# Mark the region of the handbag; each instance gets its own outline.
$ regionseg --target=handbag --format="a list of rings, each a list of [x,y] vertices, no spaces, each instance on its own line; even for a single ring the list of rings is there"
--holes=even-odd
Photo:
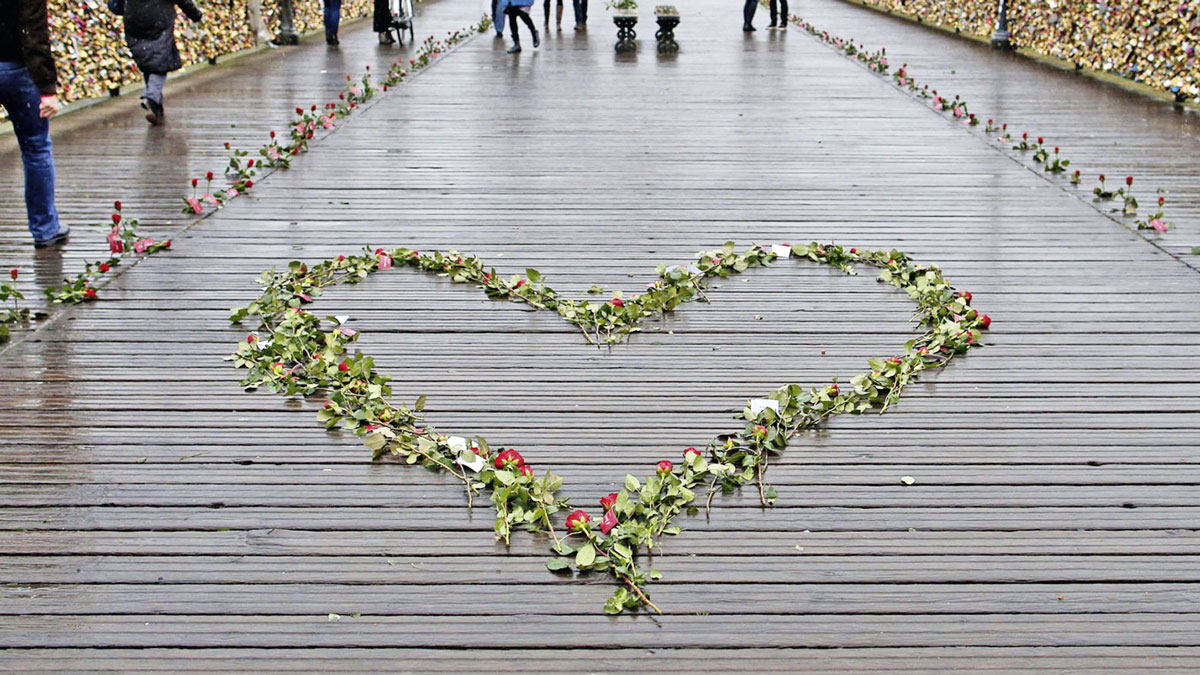
[[[125,9],[125,0],[107,0],[107,5],[110,12],[116,15],[123,16]]]

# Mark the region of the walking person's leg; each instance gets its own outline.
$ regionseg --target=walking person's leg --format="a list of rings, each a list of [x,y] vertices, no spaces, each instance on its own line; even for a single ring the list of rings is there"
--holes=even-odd
[[[147,110],[146,119],[152,125],[157,126],[162,124],[165,120],[165,115],[163,91],[167,77],[166,73],[144,73],[145,88],[141,96],[142,107]]]
[[[529,8],[527,7],[518,7],[518,15],[530,30],[532,37],[532,43],[535,48],[539,47],[540,43],[540,39],[539,34],[530,15]]]
[[[789,8],[787,0],[779,0],[780,8],[780,13],[778,27],[779,30],[786,30],[789,19]]]
[[[744,5],[743,12],[744,20],[743,31],[750,32],[756,30],[753,26],[752,22],[757,6],[758,0],[746,0]]]
[[[562,18],[563,14],[564,6],[563,0],[557,0],[556,7],[556,28],[561,31]]]
[[[255,34],[256,43],[265,43],[270,44],[273,38],[268,30],[262,15],[262,0],[248,0],[247,5],[247,12],[248,18],[251,28]]]
[[[543,3],[544,13],[545,17],[544,21],[545,25],[549,25],[550,20],[551,0],[544,0]]]
[[[48,119],[40,116],[41,95],[26,67],[16,64],[0,64],[0,105],[6,110],[18,141],[23,163],[28,227],[38,247],[66,239],[69,228],[60,224],[55,203],[55,171]]]
[[[324,11],[323,16],[326,39],[327,44],[335,45],[339,44],[338,33],[340,18],[341,0],[324,0]]]
[[[510,5],[505,8],[505,14],[508,18],[509,25],[509,29],[513,44],[507,51],[508,54],[519,53],[521,50],[518,27],[518,19],[517,21],[518,8]]]
[[[770,20],[769,29],[773,29],[776,27],[777,15],[777,0],[769,0],[769,6]]]

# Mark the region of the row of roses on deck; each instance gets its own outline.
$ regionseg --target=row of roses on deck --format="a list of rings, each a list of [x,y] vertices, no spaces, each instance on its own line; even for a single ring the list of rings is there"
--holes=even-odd
[[[318,133],[334,131],[338,121],[352,114],[364,103],[404,81],[409,75],[427,67],[440,55],[472,35],[484,32],[491,27],[491,19],[485,16],[474,26],[451,32],[442,40],[429,36],[418,48],[414,57],[405,64],[398,60],[392,64],[378,89],[374,86],[369,66],[357,81],[348,75],[346,88],[338,96],[338,100],[320,107],[313,105],[307,110],[297,107],[286,136],[270,130],[269,140],[253,153],[224,144],[229,161],[221,175],[209,170],[203,178],[191,178],[191,192],[183,196],[182,213],[199,216],[220,209],[234,199],[246,195],[255,185],[255,179],[263,171],[288,168],[296,157],[306,152]],[[170,249],[173,243],[137,235],[139,221],[124,214],[120,200],[113,202],[110,231],[106,236],[110,255],[102,260],[86,262],[84,271],[64,280],[63,286],[45,289],[46,296],[52,303],[79,303],[95,300],[100,296],[96,284],[129,256],[144,256]],[[0,311],[0,344],[10,338],[8,324],[25,323],[35,317],[15,303],[24,298],[14,284],[20,271],[13,269],[12,280],[0,288],[0,302],[13,301],[14,309]]]
[[[816,427],[834,414],[885,411],[921,371],[941,367],[976,344],[992,320],[971,307],[971,293],[955,291],[937,268],[915,264],[901,251],[869,251],[832,245],[753,247],[738,253],[730,242],[721,249],[701,253],[690,266],[658,267],[658,278],[643,293],[627,298],[618,295],[605,302],[565,299],[545,284],[536,270],[504,278],[474,255],[381,248],[312,265],[294,262],[284,271],[269,270],[261,275],[262,295],[249,305],[231,310],[233,322],[252,322],[253,330],[228,359],[249,371],[241,383],[248,389],[264,388],[284,396],[325,398],[317,419],[329,429],[341,426],[362,437],[376,458],[389,457],[451,474],[463,483],[469,507],[477,495],[487,493],[496,515],[494,527],[497,538],[507,544],[515,528],[547,533],[557,556],[547,562],[548,569],[607,573],[619,585],[603,608],[608,614],[645,606],[657,612],[646,586],[661,574],[644,561],[661,549],[661,537],[681,531],[672,521],[682,513],[697,513],[701,496],[709,509],[715,494],[754,485],[764,506],[774,502],[778,493],[764,480],[769,464],[798,432]],[[389,378],[376,371],[371,356],[349,351],[360,333],[346,326],[346,317],[321,318],[306,309],[328,287],[359,282],[380,271],[405,266],[481,288],[491,298],[506,299],[560,314],[595,345],[613,345],[627,339],[645,319],[669,313],[685,302],[704,300],[708,279],[726,277],[771,264],[780,255],[829,264],[852,274],[854,263],[879,268],[879,279],[905,291],[918,304],[915,316],[926,332],[908,342],[897,356],[869,359],[870,370],[853,378],[847,388],[834,384],[810,388],[790,383],[749,404],[742,413],[743,429],[711,439],[703,449],[687,448],[677,462],[663,459],[647,477],[626,476],[622,488],[602,498],[599,518],[558,495],[563,479],[550,472],[540,472],[516,449],[491,448],[484,439],[442,435],[424,422],[424,396],[411,405],[392,403]],[[556,514],[567,512],[564,537],[555,528]]]
[[[793,13],[788,19],[819,40],[857,60],[877,75],[890,78],[899,87],[920,99],[928,100],[933,110],[947,114],[969,127],[981,126],[980,119],[969,110],[967,101],[957,94],[952,99],[942,96],[928,84],[920,84],[904,64],[893,72],[885,48],[870,52],[862,45],[820,29]],[[1036,137],[1036,143],[1026,131],[1016,140],[1008,129],[1008,124],[988,119],[984,131],[997,143],[1023,153],[1032,153],[1032,160],[1048,174],[1065,173],[1072,162],[1060,156],[1060,147],[1046,146],[1044,137]],[[1093,191],[1097,202],[1106,202],[1120,198],[1121,206],[1110,211],[1128,217],[1137,216],[1138,202],[1133,193],[1133,176],[1125,177],[1125,186],[1113,191],[1107,189],[1105,174],[1099,174],[1099,184]],[[1137,230],[1149,230],[1162,234],[1175,227],[1164,215],[1165,193],[1161,188],[1157,193],[1157,211],[1146,217],[1134,219],[1133,224]],[[1075,185],[1082,183],[1082,173],[1076,169],[1070,176],[1070,182]]]

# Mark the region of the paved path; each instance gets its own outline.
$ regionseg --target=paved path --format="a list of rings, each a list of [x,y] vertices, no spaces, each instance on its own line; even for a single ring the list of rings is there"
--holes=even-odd
[[[358,668],[531,670],[872,669],[1196,668],[1198,502],[1200,275],[801,32],[742,36],[735,10],[704,0],[685,14],[678,58],[657,59],[646,29],[637,58],[614,57],[611,27],[597,7],[590,34],[565,33],[514,60],[489,35],[477,38],[337,131],[294,166],[176,240],[176,248],[125,273],[99,303],[67,311],[6,352],[0,435],[0,568],[5,569],[0,640],[12,667],[130,668],[150,657],[180,669]],[[608,584],[561,580],[544,571],[545,543],[518,536],[510,551],[493,544],[487,512],[468,513],[451,481],[417,470],[371,463],[356,439],[327,434],[314,424],[315,405],[240,393],[236,372],[220,359],[244,333],[226,325],[227,308],[253,297],[257,272],[293,258],[317,260],[372,244],[476,251],[507,273],[537,266],[559,290],[580,293],[593,283],[635,293],[659,262],[678,262],[730,238],[742,243],[820,240],[901,249],[942,269],[996,320],[987,346],[916,386],[887,415],[844,419],[794,445],[772,471],[781,502],[764,513],[750,495],[719,498],[710,519],[690,518],[657,565],[667,578],[652,589],[665,618],[600,616]],[[624,476],[731,427],[731,411],[783,382],[815,383],[858,372],[866,358],[895,352],[909,335],[907,301],[865,279],[791,262],[715,289],[712,304],[684,308],[663,326],[609,352],[590,349],[560,321],[406,273],[327,293],[318,308],[355,317],[363,349],[396,378],[397,399],[427,394],[438,427],[484,435],[562,473],[576,502],[590,505]],[[225,83],[311,86],[318,49],[230,67]],[[426,11],[448,27],[477,17],[472,3],[444,0]],[[175,198],[188,173],[148,181],[142,205]],[[858,12],[831,0],[796,7],[815,21]],[[880,42],[893,46],[910,29],[898,23]],[[867,14],[861,23],[888,32],[887,18]],[[1158,142],[1150,130],[1132,130],[1137,143]]]

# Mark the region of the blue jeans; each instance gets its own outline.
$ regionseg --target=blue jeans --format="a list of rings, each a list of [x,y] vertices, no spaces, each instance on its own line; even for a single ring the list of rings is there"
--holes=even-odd
[[[587,22],[587,0],[573,0],[573,11],[576,25],[585,26]]]
[[[45,241],[57,234],[59,229],[58,213],[55,206],[55,172],[48,120],[39,116],[40,93],[28,70],[20,63],[0,62],[0,104],[7,112],[18,140],[24,166],[25,194],[29,230],[37,242]]]
[[[324,0],[324,25],[326,37],[337,37],[338,31],[342,0]]]

